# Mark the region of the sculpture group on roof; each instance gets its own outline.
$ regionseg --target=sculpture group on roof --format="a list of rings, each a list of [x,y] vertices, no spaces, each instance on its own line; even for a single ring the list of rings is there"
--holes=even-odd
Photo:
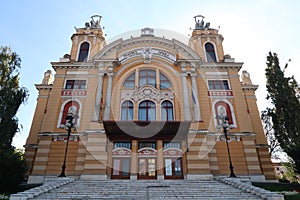
[[[204,26],[204,20],[203,20],[205,17],[201,15],[198,15],[194,17],[195,19],[195,30],[204,30],[209,29],[210,25],[210,22],[207,22]],[[202,18],[200,22],[199,18]]]
[[[101,28],[100,23],[102,16],[98,15],[93,15],[92,17],[91,15],[91,20],[90,22],[86,22],[85,24],[85,28]]]

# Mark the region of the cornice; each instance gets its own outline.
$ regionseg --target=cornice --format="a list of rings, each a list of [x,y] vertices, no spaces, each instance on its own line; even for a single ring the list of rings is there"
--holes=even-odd
[[[51,90],[53,86],[53,84],[48,85],[47,83],[47,85],[43,84],[35,84],[36,89],[38,90],[45,89],[45,90],[50,89]]]
[[[252,85],[254,84],[249,85],[241,84],[243,90],[244,90],[256,91],[258,89],[259,85]]]
[[[95,63],[93,62],[76,62],[72,61],[70,62],[51,62],[51,64],[54,70],[61,69],[88,69],[99,68],[93,64]]]
[[[199,65],[200,70],[201,69],[225,69],[238,70],[238,71],[242,68],[243,62],[204,62]]]

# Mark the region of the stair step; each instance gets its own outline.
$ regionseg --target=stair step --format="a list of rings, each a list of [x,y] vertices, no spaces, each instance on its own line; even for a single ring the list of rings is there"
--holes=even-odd
[[[220,200],[225,199],[261,199],[261,198],[253,194],[245,192],[239,189],[215,180],[209,181],[196,181],[174,180],[169,180],[159,181],[153,180],[149,181],[139,180],[134,181],[126,180],[89,181],[77,180],[60,187],[53,189],[36,197],[30,199],[38,199],[42,200],[49,199],[57,199],[61,200],[66,199],[70,200],[89,199],[149,199],[153,200],[158,199],[216,199]]]

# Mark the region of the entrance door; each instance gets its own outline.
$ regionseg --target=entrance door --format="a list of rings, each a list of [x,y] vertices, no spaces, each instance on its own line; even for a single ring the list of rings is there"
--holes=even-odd
[[[166,158],[164,159],[165,163],[165,169],[164,171],[166,180],[167,179],[181,179],[183,178],[182,167],[182,159],[180,158]]]
[[[156,159],[154,158],[139,158],[139,171],[138,178],[141,179],[156,179]]]
[[[112,174],[111,178],[116,179],[129,179],[130,177],[130,158],[113,158],[113,161]]]

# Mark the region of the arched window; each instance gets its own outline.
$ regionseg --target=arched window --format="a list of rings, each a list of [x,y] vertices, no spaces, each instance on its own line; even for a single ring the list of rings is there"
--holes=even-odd
[[[143,101],[139,104],[138,119],[140,121],[152,121],[156,120],[156,108],[155,103],[154,103],[150,101]]]
[[[87,61],[89,50],[90,44],[87,42],[83,42],[80,47],[78,59],[79,62]]]
[[[173,108],[173,104],[169,101],[164,101],[161,105],[161,120],[164,121],[174,121]]]
[[[63,109],[63,115],[62,113],[61,123],[59,124],[64,124],[66,123],[66,119],[65,119],[68,114],[68,113],[72,113],[74,116],[78,116],[79,115],[79,111],[80,107],[78,103],[75,101],[71,101],[67,103],[66,103]],[[78,118],[75,117],[74,120],[74,124],[77,124],[78,126],[77,122]]]
[[[205,47],[207,62],[215,62],[217,61],[216,58],[215,50],[213,44],[209,43],[207,43],[206,42]]]
[[[130,101],[124,101],[122,104],[121,116],[121,120],[126,121],[133,120],[133,103]]]
[[[156,87],[156,72],[153,70],[146,69],[144,70],[140,70],[139,73],[139,86],[148,85],[153,85],[151,86]]]
[[[135,83],[135,73],[132,74],[126,79],[124,83],[124,87],[127,88],[134,89]]]
[[[228,116],[228,123],[230,124],[234,124],[233,122],[233,118],[231,109],[229,104],[223,101],[217,101],[219,102],[215,103],[215,113],[216,117],[221,117]],[[221,122],[219,119],[218,124],[222,123]]]
[[[171,84],[169,80],[164,74],[160,73],[160,89],[169,88],[171,87]]]

